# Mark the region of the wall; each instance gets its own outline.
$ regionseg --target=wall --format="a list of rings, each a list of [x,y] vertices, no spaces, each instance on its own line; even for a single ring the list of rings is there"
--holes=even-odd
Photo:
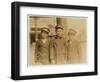
[[[14,81],[10,79],[11,65],[11,2],[15,1],[13,0],[1,0],[0,3],[0,11],[1,9],[0,14],[0,82],[12,82]],[[96,6],[98,6],[99,9],[100,7],[100,0],[19,0],[22,1],[34,2],[49,3],[65,4],[80,5]],[[87,82],[85,81],[92,82],[99,82],[100,75],[96,76],[92,76],[76,77],[60,78],[47,79],[33,80],[26,80],[26,82],[30,82],[28,81],[33,82],[33,81],[36,82],[51,82],[53,81],[58,82],[62,81],[63,82],[74,82],[72,81],[77,82]],[[98,21],[100,21],[100,16],[98,16]],[[100,42],[100,36],[98,39],[98,42]],[[100,50],[100,43],[97,45],[99,45],[98,47]],[[98,31],[100,31],[100,28],[98,28]],[[100,35],[100,32],[97,34]],[[97,57],[100,58],[100,55]],[[100,68],[100,64],[99,62],[99,66]],[[100,12],[99,10],[98,15]],[[98,55],[100,52],[99,50]],[[100,60],[97,61],[100,62]],[[99,72],[100,74],[100,71]]]

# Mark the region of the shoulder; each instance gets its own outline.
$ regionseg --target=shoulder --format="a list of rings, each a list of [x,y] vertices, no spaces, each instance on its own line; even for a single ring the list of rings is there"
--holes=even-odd
[[[36,44],[40,44],[41,42],[40,38],[39,40],[36,41]]]
[[[54,36],[50,36],[49,38],[50,42],[51,40],[55,40],[55,34]]]
[[[69,41],[64,37],[62,37],[62,41],[65,43]]]
[[[49,37],[49,41],[52,45],[52,43],[55,43],[55,36],[51,36]]]

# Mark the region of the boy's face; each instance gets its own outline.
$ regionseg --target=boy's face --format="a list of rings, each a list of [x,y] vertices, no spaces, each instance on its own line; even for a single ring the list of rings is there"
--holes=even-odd
[[[63,30],[61,29],[56,29],[56,35],[62,37],[63,33]]]
[[[47,38],[48,37],[48,33],[44,31],[40,33],[42,34],[41,35],[43,39]]]

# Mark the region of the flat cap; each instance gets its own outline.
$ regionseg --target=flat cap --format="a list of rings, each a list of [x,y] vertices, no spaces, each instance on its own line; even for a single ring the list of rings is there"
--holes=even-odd
[[[49,33],[50,32],[49,28],[43,27],[42,29],[41,27],[41,32],[45,32]]]
[[[74,34],[78,33],[73,29],[69,29],[68,34],[76,35]]]
[[[56,29],[60,29],[64,30],[62,25],[58,25],[57,24]]]

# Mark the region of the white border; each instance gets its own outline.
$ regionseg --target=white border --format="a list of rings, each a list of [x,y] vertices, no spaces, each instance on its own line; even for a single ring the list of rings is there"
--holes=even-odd
[[[68,73],[83,72],[95,71],[94,70],[94,13],[91,9],[91,11],[81,10],[63,9],[49,8],[32,7],[21,7],[20,10],[20,74],[21,76],[26,75],[34,75],[49,74],[65,73]],[[87,58],[87,64],[83,64],[71,65],[73,64],[69,65],[60,65],[58,66],[56,65],[38,66],[27,67],[27,47],[28,49],[27,44],[28,46],[27,37],[27,14],[33,14],[38,15],[36,14],[45,15],[49,15],[64,16],[73,16],[88,17],[87,22],[87,55],[88,53]]]

